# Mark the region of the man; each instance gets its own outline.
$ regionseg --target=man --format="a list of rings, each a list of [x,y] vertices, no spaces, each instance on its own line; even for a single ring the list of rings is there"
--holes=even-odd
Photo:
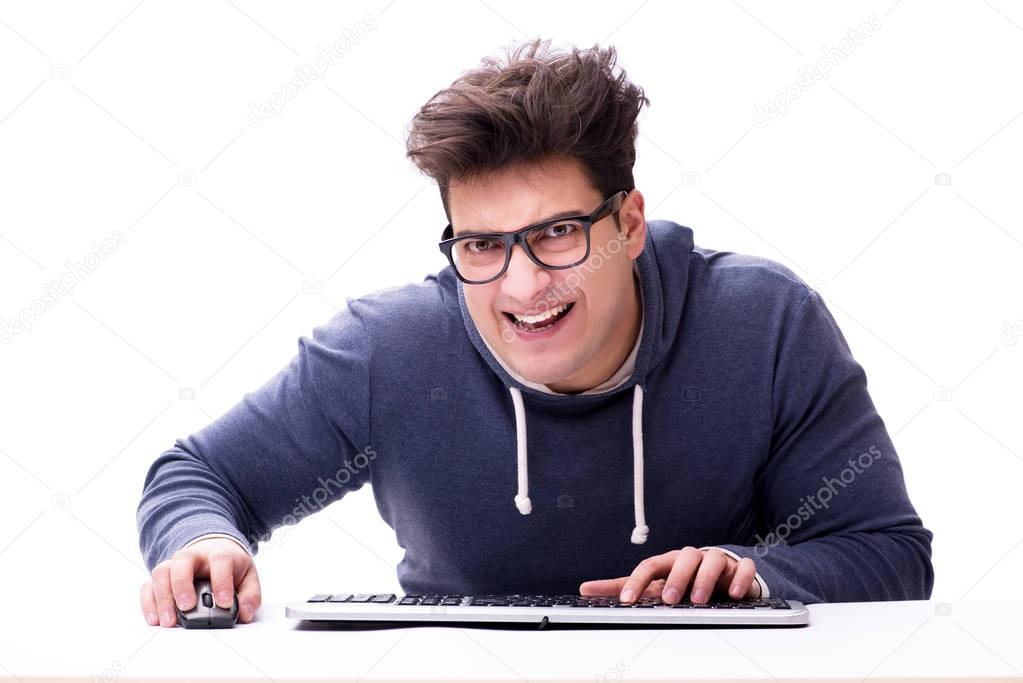
[[[346,308],[305,338],[291,363],[223,416],[159,456],[147,474],[138,513],[141,550],[153,577],[142,589],[142,608],[150,624],[174,625],[174,606],[193,606],[192,577],[209,574],[220,606],[238,590],[241,622],[251,621],[261,601],[252,554],[277,526],[294,523],[369,482],[381,514],[406,552],[397,572],[407,593],[567,593],[659,596],[665,601],[778,596],[810,602],[928,598],[933,584],[929,532],[908,499],[898,456],[867,391],[865,375],[820,296],[785,267],[766,259],[696,247],[691,229],[668,221],[646,221],[643,196],[633,183],[637,115],[647,98],[616,66],[613,48],[559,52],[536,40],[461,77],[422,107],[412,123],[408,154],[437,183],[449,223],[439,245],[450,265],[424,281],[349,299]]]

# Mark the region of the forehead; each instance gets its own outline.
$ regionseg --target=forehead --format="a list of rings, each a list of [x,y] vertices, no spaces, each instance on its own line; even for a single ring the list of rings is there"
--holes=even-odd
[[[570,160],[558,160],[518,166],[492,171],[449,186],[448,200],[452,226],[455,233],[507,231],[527,226],[553,217],[576,214],[589,214],[602,198],[578,162]]]

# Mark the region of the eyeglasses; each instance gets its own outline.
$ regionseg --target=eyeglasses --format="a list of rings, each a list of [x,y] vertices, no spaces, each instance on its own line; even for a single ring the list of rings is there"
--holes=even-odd
[[[581,265],[590,255],[590,230],[594,223],[619,211],[621,204],[629,192],[622,190],[606,199],[592,214],[555,218],[510,232],[473,233],[454,237],[450,222],[445,229],[438,247],[451,264],[457,277],[465,284],[484,284],[500,278],[507,271],[513,245],[519,244],[534,263],[546,269],[566,269]]]

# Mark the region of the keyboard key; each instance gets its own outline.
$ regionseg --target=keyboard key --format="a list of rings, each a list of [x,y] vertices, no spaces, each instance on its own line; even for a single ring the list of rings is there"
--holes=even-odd
[[[394,594],[376,594],[371,598],[370,602],[377,603],[389,603],[396,599]]]
[[[346,602],[352,597],[352,593],[341,593],[332,595],[328,602],[335,603],[339,603]]]
[[[402,605],[415,605],[419,604],[420,598],[411,596],[405,596],[398,601],[397,604]]]
[[[307,600],[307,602],[312,603],[321,602],[325,602],[332,596],[329,594],[317,594]]]
[[[350,602],[355,603],[367,603],[371,601],[373,597],[373,594],[357,594],[350,597]]]

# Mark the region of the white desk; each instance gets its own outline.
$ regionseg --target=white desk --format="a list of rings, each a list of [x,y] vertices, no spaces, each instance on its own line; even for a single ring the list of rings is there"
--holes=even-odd
[[[20,626],[5,614],[0,619],[0,679],[105,681],[122,683],[157,680],[305,681],[312,680],[421,680],[430,679],[602,681],[687,680],[869,680],[942,678],[970,679],[1010,677],[1023,681],[1023,602],[964,602],[953,605],[948,615],[938,602],[812,604],[810,627],[778,630],[494,630],[485,628],[425,627],[354,631],[298,629],[298,622],[283,617],[283,603],[263,604],[256,623],[225,630],[162,629],[145,625],[137,609],[112,612],[88,625],[63,619],[44,632],[36,623]]]

